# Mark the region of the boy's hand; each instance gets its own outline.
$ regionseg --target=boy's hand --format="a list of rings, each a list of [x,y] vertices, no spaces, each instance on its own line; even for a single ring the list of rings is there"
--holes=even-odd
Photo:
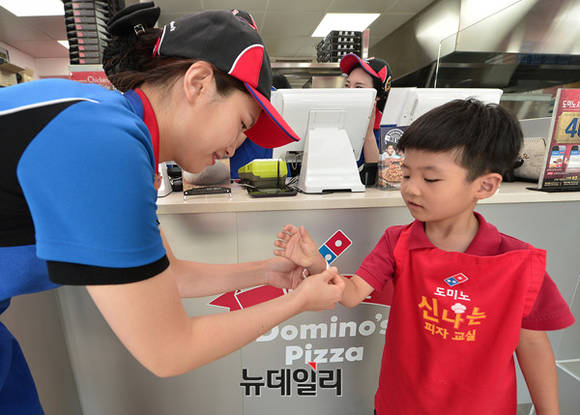
[[[302,225],[298,228],[292,225],[285,225],[277,235],[277,239],[274,243],[277,249],[274,250],[274,255],[284,257],[289,259],[296,264],[309,269],[311,271],[312,266],[320,263],[324,260],[320,254],[316,245],[308,233]],[[319,272],[324,269],[318,269]]]
[[[304,267],[297,265],[287,258],[281,257],[276,257],[268,260],[265,275],[266,280],[265,283],[277,288],[288,289],[294,289],[302,282]]]
[[[297,295],[301,296],[304,303],[304,311],[317,311],[334,309],[337,302],[341,300],[345,287],[345,283],[335,267],[332,267],[319,274],[313,275],[305,279],[297,288],[294,292]]]

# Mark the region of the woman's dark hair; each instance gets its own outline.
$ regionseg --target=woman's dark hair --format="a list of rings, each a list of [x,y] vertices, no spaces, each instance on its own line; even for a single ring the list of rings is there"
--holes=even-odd
[[[282,74],[278,73],[273,73],[272,80],[272,86],[276,88],[277,89],[290,89],[292,88],[286,76]]]
[[[379,111],[383,112],[386,105],[386,102],[390,91],[385,91],[385,87],[381,80],[375,77],[371,77],[373,82],[373,87],[377,90],[377,94],[376,97],[378,100],[376,106],[377,107]]]
[[[154,28],[144,29],[137,34],[132,26],[121,33],[113,35],[103,53],[103,69],[114,87],[123,92],[138,87],[145,83],[160,85],[168,85],[177,78],[183,75],[196,60],[172,57],[158,56],[153,56],[153,50],[162,33],[162,29]],[[241,81],[213,67],[217,92],[223,95],[227,95],[235,89],[248,93]]]
[[[457,158],[458,164],[468,170],[468,180],[472,181],[484,174],[492,172],[504,175],[513,168],[523,143],[523,136],[519,122],[509,111],[496,104],[485,104],[478,100],[471,98],[464,100],[455,100],[433,109],[420,117],[408,127],[397,144],[397,149],[404,151],[409,149],[422,150],[436,152],[458,151]]]

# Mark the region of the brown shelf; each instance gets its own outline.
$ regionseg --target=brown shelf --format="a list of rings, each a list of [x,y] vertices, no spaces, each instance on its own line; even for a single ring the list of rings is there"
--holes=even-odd
[[[9,73],[18,73],[25,70],[24,69],[24,68],[19,67],[19,66],[8,63],[4,63],[0,64],[0,71],[6,72]]]

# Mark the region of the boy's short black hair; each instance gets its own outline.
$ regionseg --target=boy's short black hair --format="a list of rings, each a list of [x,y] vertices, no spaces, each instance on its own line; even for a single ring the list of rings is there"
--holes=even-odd
[[[420,117],[407,128],[397,145],[398,150],[404,151],[410,149],[422,150],[434,152],[458,151],[458,164],[468,170],[467,180],[472,181],[484,174],[492,172],[504,175],[513,168],[523,143],[523,136],[519,122],[510,112],[496,104],[485,104],[475,98],[469,98],[465,100],[455,100],[433,109]]]

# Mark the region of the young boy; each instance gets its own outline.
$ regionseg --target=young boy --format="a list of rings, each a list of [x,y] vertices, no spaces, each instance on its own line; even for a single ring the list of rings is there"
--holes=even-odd
[[[518,122],[503,108],[470,99],[452,101],[425,114],[407,129],[398,144],[405,153],[401,194],[415,221],[408,225],[389,227],[352,278],[347,280],[342,305],[353,307],[375,290],[381,290],[390,279],[395,285],[375,402],[376,414],[434,415],[515,414],[517,409],[515,373],[513,355],[515,351],[527,383],[537,414],[558,414],[557,378],[553,353],[544,330],[560,329],[573,324],[574,319],[552,280],[545,271],[545,252],[500,232],[473,209],[478,201],[494,195],[502,180],[502,173],[511,168],[522,144],[522,135]],[[287,225],[278,236],[276,254],[288,257],[314,274],[327,266],[305,229]]]

